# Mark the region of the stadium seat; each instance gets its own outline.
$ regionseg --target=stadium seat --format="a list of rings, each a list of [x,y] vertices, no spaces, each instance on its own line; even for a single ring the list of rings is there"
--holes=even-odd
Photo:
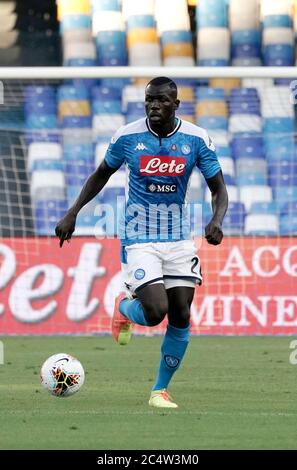
[[[267,177],[268,176],[263,173],[259,172],[256,172],[252,173],[242,173],[237,175],[236,180],[237,184],[240,188],[242,186],[253,185],[251,186],[260,185],[266,185],[267,183]]]
[[[92,155],[91,159],[69,159],[65,161],[65,176],[67,185],[76,186],[83,186],[83,185],[90,174],[95,170],[94,161]]]
[[[68,208],[66,200],[53,199],[55,200],[37,200],[34,208],[35,224],[36,230],[38,235],[45,235],[50,236],[54,235],[54,230],[56,226],[58,221],[64,216]]]
[[[268,214],[275,215],[279,212],[278,211],[277,205],[274,200],[269,202],[253,202],[251,205],[249,213],[252,214]]]
[[[264,236],[277,236],[279,233],[279,220],[277,215],[271,214],[248,214],[245,219],[245,223],[244,230],[245,235]]]
[[[105,141],[100,141],[96,144],[95,155],[95,168],[96,166],[97,168],[104,158],[110,141],[106,139]]]
[[[66,188],[64,172],[56,170],[50,171],[42,171],[35,171],[32,173],[31,184],[31,196],[32,200],[59,199],[65,200],[65,192]]]
[[[294,216],[290,215],[285,215],[280,218],[280,235],[285,236],[296,236],[297,234],[297,217],[295,214]]]
[[[229,176],[235,177],[235,167],[233,159],[230,157],[220,157],[219,155],[219,162],[222,169],[223,174],[226,175],[231,175]]]
[[[254,133],[241,133],[234,136],[231,142],[232,155],[234,159],[244,158],[255,159],[264,158],[265,154],[264,152],[263,139],[262,135],[259,132],[258,134]]]
[[[245,157],[241,158],[237,158],[235,162],[236,172],[237,176],[242,176],[250,174],[262,174],[267,178],[268,171],[267,170],[267,161],[263,158],[250,158]]]
[[[223,65],[227,66],[229,64],[230,56],[230,36],[228,28],[202,28],[198,30],[197,39],[197,57],[198,65],[206,65],[208,60],[209,66],[213,60],[213,65]]]
[[[242,235],[244,230],[245,209],[244,205],[240,202],[229,202],[228,210],[223,222],[223,230],[225,235]]]
[[[297,200],[293,200],[291,201],[286,202],[280,207],[281,215],[286,215],[297,216]]]
[[[230,27],[231,31],[241,31],[245,29],[255,29],[257,30],[260,26],[259,5],[258,0],[251,0],[245,3],[239,4],[237,0],[229,0],[229,19]]]
[[[239,198],[240,202],[244,203],[247,212],[249,212],[253,202],[269,202],[273,200],[272,190],[270,186],[266,185],[244,185],[239,188]]]
[[[289,202],[293,202],[297,200],[297,186],[276,186],[274,189],[274,199],[280,211],[282,211],[282,208]]]

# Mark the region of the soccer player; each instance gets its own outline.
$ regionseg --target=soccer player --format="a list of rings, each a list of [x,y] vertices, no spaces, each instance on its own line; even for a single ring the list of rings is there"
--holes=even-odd
[[[130,339],[133,324],[152,326],[159,325],[167,315],[168,324],[161,348],[161,357],[156,379],[150,395],[149,405],[159,408],[177,408],[167,390],[172,377],[181,364],[189,342],[190,330],[190,309],[196,284],[201,284],[202,279],[199,258],[189,230],[184,204],[191,174],[195,166],[201,171],[211,192],[213,215],[205,230],[205,239],[212,245],[219,245],[223,239],[222,223],[228,204],[228,197],[222,173],[213,144],[205,130],[191,123],[179,119],[175,114],[179,106],[176,84],[170,78],[158,77],[148,82],[145,92],[145,108],[147,117],[121,127],[112,138],[104,160],[86,182],[74,204],[56,227],[56,234],[60,239],[60,245],[71,238],[79,210],[100,192],[112,174],[125,164],[128,171],[124,235],[122,239],[121,258],[126,290],[116,297],[111,333],[119,344],[126,345]]]

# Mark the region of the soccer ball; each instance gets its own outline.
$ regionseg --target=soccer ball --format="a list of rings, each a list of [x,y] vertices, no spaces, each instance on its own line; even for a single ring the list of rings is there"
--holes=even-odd
[[[85,373],[82,364],[74,357],[66,353],[61,353],[50,356],[44,363],[41,369],[41,382],[45,389],[53,395],[59,397],[69,397],[78,391],[84,383]]]

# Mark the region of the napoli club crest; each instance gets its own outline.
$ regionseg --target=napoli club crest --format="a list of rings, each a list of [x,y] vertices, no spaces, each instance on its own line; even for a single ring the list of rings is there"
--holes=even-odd
[[[188,155],[191,151],[191,147],[187,144],[183,144],[185,145],[182,145],[181,150],[184,155]]]
[[[144,278],[145,276],[145,271],[142,269],[140,268],[136,270],[134,274],[134,277],[138,280],[140,280]]]

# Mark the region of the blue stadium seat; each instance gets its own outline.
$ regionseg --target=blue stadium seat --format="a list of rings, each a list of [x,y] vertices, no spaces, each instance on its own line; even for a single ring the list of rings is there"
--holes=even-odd
[[[54,235],[54,230],[57,223],[65,214],[68,208],[66,200],[40,200],[35,203],[34,209],[35,223],[36,230],[38,235]]]
[[[231,32],[232,45],[234,46],[241,45],[249,44],[250,45],[261,45],[261,34],[260,30],[254,29],[246,29],[242,30],[235,30]]]
[[[229,65],[229,60],[225,59],[198,59],[198,64],[199,66],[212,67],[225,67]]]
[[[264,136],[265,144],[266,157],[268,161],[277,161],[281,159],[291,160],[295,160],[295,144],[293,135],[287,136],[280,134],[281,135],[274,134],[276,135],[269,135],[269,137]]]
[[[46,98],[33,97],[25,101],[24,107],[25,115],[35,114],[50,114],[48,115],[54,114],[57,112],[57,108],[55,100],[50,99]]]
[[[92,107],[93,111],[93,114],[121,114],[122,111],[121,106],[121,102],[119,101],[107,101],[95,100],[97,101],[93,101]]]
[[[280,217],[280,235],[285,236],[296,236],[297,234],[297,216],[287,215]]]
[[[166,31],[162,32],[161,39],[162,46],[163,45],[169,43],[169,44],[174,43],[187,43],[192,41],[192,36],[190,31],[184,30],[175,30],[171,31]]]
[[[196,98],[198,101],[207,100],[207,101],[212,100],[226,100],[225,91],[223,88],[213,88],[204,86],[200,86],[196,88]]]
[[[46,85],[48,86],[26,86],[24,92],[24,96],[25,102],[29,102],[32,99],[47,99],[50,101],[55,101],[55,88],[52,86]]]
[[[127,31],[137,28],[155,28],[156,26],[156,21],[153,15],[131,15],[126,18]]]
[[[288,44],[271,44],[264,47],[264,51],[263,58],[265,66],[293,66],[295,62],[294,55],[294,49],[292,45]]]
[[[49,129],[50,130],[37,130],[36,131],[32,130],[27,132],[26,131],[25,138],[26,145],[29,145],[33,143],[40,142],[45,142],[60,143],[61,141],[61,134],[57,132],[53,132]]]
[[[96,43],[97,47],[100,46],[110,46],[112,45],[116,47],[122,47],[123,43],[124,45],[126,41],[126,33],[123,31],[118,31],[98,31],[96,37]]]
[[[290,16],[288,15],[268,15],[263,17],[263,24],[264,28],[272,28],[270,27],[279,28],[291,28],[292,26],[292,20]]]
[[[231,153],[231,150],[229,146],[225,146],[219,145],[216,144],[216,152],[219,157],[230,157]]]
[[[288,187],[296,186],[297,188],[297,173],[296,175],[290,174],[286,175],[276,175],[273,177],[270,176],[270,185],[273,187],[271,188],[278,187]]]
[[[55,129],[58,127],[57,124],[57,118],[56,114],[31,114],[27,116],[26,121],[26,127],[28,130],[39,129]]]
[[[58,88],[57,97],[58,101],[62,101],[69,100],[71,101],[76,100],[88,100],[89,98],[89,91],[86,86],[70,85],[63,85]]]
[[[244,157],[253,158],[262,158],[265,156],[262,136],[258,134],[243,134],[235,136],[231,142],[232,157],[237,158],[246,158]]]
[[[274,215],[278,213],[278,209],[277,205],[274,200],[269,202],[256,202],[252,203],[249,213],[252,214],[270,214]]]
[[[230,202],[229,205],[228,210],[224,219],[223,224],[223,228],[224,234],[229,235],[242,235],[244,229],[245,209],[244,205],[240,202]]]
[[[236,179],[237,183],[238,186],[257,185],[266,185],[267,183],[267,177],[265,174],[261,173],[243,173],[245,174],[238,175]]]
[[[44,170],[44,171],[51,170],[57,170],[62,171],[64,170],[64,166],[62,161],[57,159],[40,159],[34,161],[31,168],[31,171]]]
[[[92,143],[77,144],[73,143],[64,143],[63,150],[63,155],[65,160],[70,159],[76,160],[77,159],[92,159],[94,148]]]
[[[227,130],[228,128],[228,119],[222,116],[213,116],[209,117],[199,117],[197,124],[202,127],[208,130],[215,129]]]
[[[293,201],[285,202],[281,208],[281,214],[284,215],[297,216],[297,200],[291,200]]]
[[[239,88],[232,88],[230,92],[230,99],[243,98],[254,100],[259,100],[259,97],[258,92],[256,88],[248,87],[241,87]]]
[[[92,25],[91,17],[88,15],[67,15],[61,20],[60,25],[60,29],[62,34],[66,31],[76,29],[91,29]]]
[[[295,122],[293,118],[287,117],[274,117],[276,118],[270,117],[272,118],[265,118],[263,121],[263,133],[266,134],[271,134],[278,133],[282,134],[285,133],[289,134],[294,132],[295,130]]]
[[[85,128],[91,128],[92,126],[92,120],[90,116],[63,116],[63,118],[60,123],[61,123],[61,127],[66,128],[80,128],[78,129]]]
[[[225,0],[199,0],[196,9],[196,20],[199,28],[222,27],[227,27],[228,23],[227,5]]]
[[[238,45],[233,45],[231,49],[231,53],[232,59],[256,58],[260,58],[261,56],[261,48],[260,44],[236,44]]]
[[[286,203],[296,201],[297,199],[297,186],[276,186],[274,189],[274,199],[280,211],[282,211],[282,209],[285,205]]]
[[[65,66],[74,67],[92,67],[97,65],[96,60],[91,58],[73,58],[65,61]]]
[[[92,88],[92,96],[93,100],[98,100],[117,101],[121,101],[122,97],[121,91],[120,89],[116,87],[98,86]]]
[[[260,108],[260,104],[255,102],[253,102],[247,99],[243,100],[245,101],[237,101],[239,102],[230,101],[229,106],[229,113],[230,115],[235,114],[255,114],[260,116],[261,114]]]
[[[65,164],[65,168],[66,184],[72,186],[76,186],[83,185],[92,172],[95,170],[93,157],[91,160],[86,160],[82,159],[76,160],[66,160]]]

